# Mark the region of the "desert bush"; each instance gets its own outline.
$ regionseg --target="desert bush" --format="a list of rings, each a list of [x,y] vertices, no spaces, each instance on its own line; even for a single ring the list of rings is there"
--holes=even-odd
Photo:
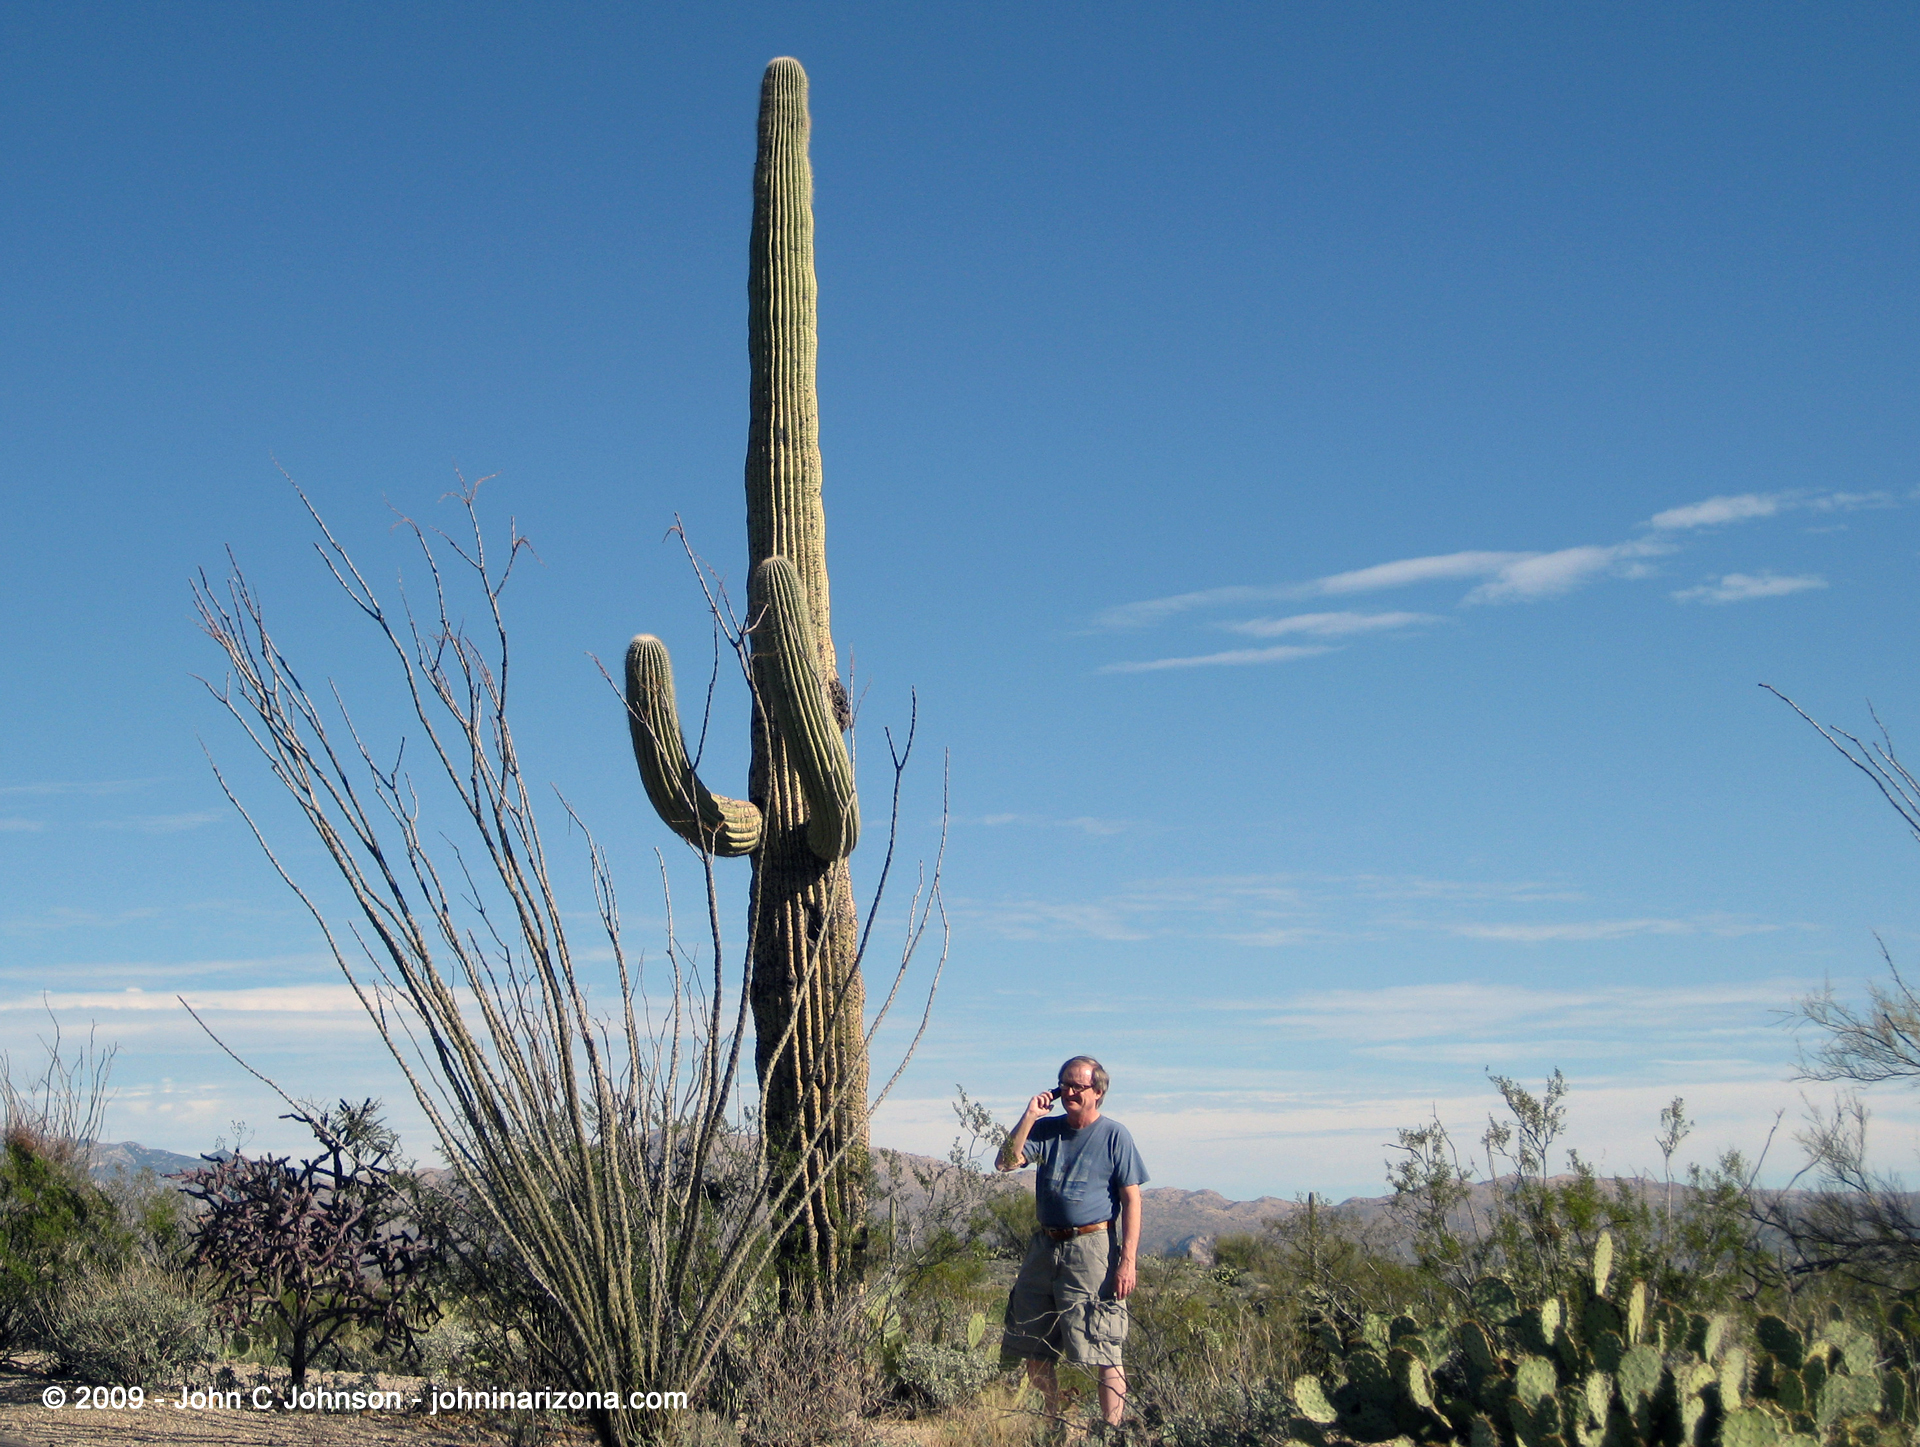
[[[176,1182],[160,1178],[150,1168],[134,1172],[118,1170],[95,1181],[112,1204],[134,1252],[143,1260],[162,1268],[187,1271],[192,1249],[190,1230],[192,1214],[188,1201]]]
[[[567,1336],[552,1301],[524,1269],[513,1247],[492,1217],[458,1181],[449,1181],[420,1193],[415,1203],[422,1233],[439,1244],[440,1251],[425,1285],[444,1313],[420,1341],[422,1370],[514,1389],[531,1388],[567,1380]]]
[[[1018,1261],[1023,1258],[1039,1225],[1036,1202],[1032,1191],[1016,1188],[1002,1190],[984,1201],[970,1224],[971,1237],[982,1244],[994,1258]]]
[[[977,1350],[908,1341],[896,1353],[894,1373],[904,1396],[914,1405],[938,1410],[948,1409],[982,1391],[999,1373],[995,1361]]]
[[[764,1311],[751,1318],[726,1344],[714,1395],[724,1414],[740,1424],[742,1441],[752,1447],[814,1447],[818,1444],[866,1442],[872,1436],[870,1419],[885,1395],[870,1315],[857,1304],[843,1304],[830,1311],[813,1313]]]
[[[187,1367],[211,1354],[218,1342],[209,1304],[191,1280],[136,1258],[116,1267],[89,1269],[68,1284],[52,1305],[46,1338],[65,1369],[87,1381],[103,1384],[142,1384],[152,1388],[178,1379]]]
[[[44,1342],[54,1303],[67,1286],[88,1271],[111,1267],[125,1257],[131,1243],[112,1201],[86,1178],[72,1151],[20,1124],[9,1129],[0,1152],[0,1352]]]
[[[415,1338],[418,1369],[423,1376],[436,1381],[458,1381],[475,1380],[485,1375],[480,1353],[483,1349],[481,1335],[463,1316],[448,1312]],[[499,1384],[503,1389],[507,1384],[502,1380]]]
[[[133,1240],[112,1200],[87,1176],[88,1145],[97,1137],[108,1098],[107,1082],[116,1050],[97,1048],[91,1035],[77,1053],[68,1053],[59,1021],[49,1009],[50,1034],[40,1037],[46,1060],[36,1077],[17,1080],[12,1056],[0,1051],[0,1353],[43,1343],[54,1303],[63,1289],[85,1272],[111,1266],[125,1257]]]
[[[1131,1321],[1127,1347],[1127,1369],[1132,1410],[1157,1421],[1200,1417],[1210,1420],[1239,1400],[1246,1384],[1288,1378],[1303,1367],[1301,1317],[1306,1299],[1283,1287],[1278,1291],[1258,1276],[1234,1266],[1205,1267],[1187,1260],[1143,1260],[1139,1285],[1129,1302]]]
[[[1177,1384],[1143,1399],[1141,1394],[1135,1393],[1134,1410],[1147,1425],[1152,1441],[1168,1447],[1245,1447],[1289,1440],[1288,1426],[1297,1413],[1280,1380],[1264,1379],[1247,1384],[1225,1383],[1208,1386]]]

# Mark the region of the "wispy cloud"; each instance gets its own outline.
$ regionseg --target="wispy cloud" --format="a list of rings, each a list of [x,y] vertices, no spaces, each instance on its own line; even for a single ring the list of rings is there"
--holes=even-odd
[[[1368,990],[1331,990],[1298,995],[1263,1017],[1262,1023],[1324,1039],[1409,1041],[1464,1036],[1480,1039],[1509,1034],[1518,1026],[1553,1032],[1608,1031],[1621,1026],[1644,1028],[1647,1021],[1714,1020],[1716,1011],[1745,1006],[1751,1010],[1750,1028],[1757,1033],[1772,1028],[1771,1009],[1805,991],[1804,983],[1771,980],[1723,986],[1624,986],[1581,989],[1542,989],[1503,983],[1466,982],[1397,986]]]
[[[1330,596],[1403,587],[1422,583],[1487,576],[1528,561],[1537,554],[1522,552],[1467,551],[1399,560],[1320,578],[1305,586],[1303,592],[1311,595]]]
[[[1678,551],[1687,532],[1799,511],[1823,514],[1902,505],[1887,492],[1783,491],[1719,495],[1659,512],[1642,525],[1650,534],[1610,545],[1583,545],[1547,551],[1468,550],[1400,559],[1293,583],[1215,587],[1117,605],[1097,614],[1096,626],[1110,630],[1144,629],[1192,612],[1277,600],[1339,597],[1446,582],[1472,582],[1461,604],[1526,603],[1563,596],[1606,576],[1640,579],[1656,572],[1651,560]],[[1214,626],[1256,638],[1349,636],[1402,629],[1439,622],[1437,615],[1406,612],[1324,612],[1218,622]],[[1276,648],[1207,652],[1107,664],[1099,672],[1126,673],[1281,662],[1313,655],[1307,650]],[[1705,586],[1673,593],[1681,601],[1733,602],[1826,586],[1818,577],[1733,574]]]
[[[1291,584],[1260,586],[1226,586],[1113,606],[1096,615],[1096,623],[1101,627],[1113,629],[1139,628],[1153,625],[1175,615],[1209,607],[1269,601],[1301,596],[1301,585]]]
[[[1374,899],[1479,902],[1498,900],[1504,902],[1576,902],[1586,899],[1586,894],[1563,883],[1532,881],[1446,880],[1420,876],[1362,875],[1331,877],[1324,882],[1348,888],[1356,897]]]
[[[1289,946],[1406,932],[1464,935],[1503,929],[1506,923],[1406,917],[1399,908],[1413,902],[1435,911],[1456,907],[1510,906],[1520,911],[1543,903],[1579,902],[1584,895],[1561,882],[1439,879],[1424,876],[1255,874],[1140,880],[1102,895],[1076,900],[1046,899],[954,900],[955,917],[1008,938],[1205,939],[1258,947]],[[1721,933],[1763,928],[1727,917],[1715,916],[1674,922],[1668,933]],[[1633,933],[1610,921],[1603,924],[1545,925],[1539,939],[1597,937],[1572,932],[1610,927],[1615,934]],[[1477,937],[1522,939],[1526,936],[1485,933]],[[1640,920],[1640,933],[1659,933]],[[1515,929],[1535,928],[1524,919]]]
[[[90,827],[101,829],[130,831],[148,834],[172,834],[196,829],[226,816],[217,811],[201,811],[180,814],[127,816],[122,818],[98,821]]]
[[[1747,494],[1712,497],[1700,502],[1663,511],[1649,520],[1648,526],[1663,530],[1680,530],[1719,525],[1773,515],[1779,510],[1784,494]]]
[[[1107,836],[1122,833],[1132,827],[1128,821],[1104,819],[1087,816],[1060,818],[1014,813],[1000,813],[983,816],[973,821],[956,820],[962,823],[971,822],[988,827],[1014,826],[1069,829],[1091,836]]]
[[[1212,666],[1231,666],[1281,662],[1320,655],[1334,650],[1326,646],[1296,645],[1282,645],[1268,648],[1231,650],[1206,654],[1112,663],[1103,666],[1097,671],[1103,673],[1131,673]]]
[[[1782,925],[1744,921],[1721,916],[1688,918],[1646,918],[1578,921],[1536,924],[1467,922],[1443,925],[1441,930],[1461,937],[1527,943],[1600,941],[1645,935],[1706,935],[1730,937],[1779,931]]]
[[[1324,637],[1333,637],[1443,623],[1452,621],[1438,615],[1410,612],[1362,613],[1344,611],[1300,614],[1276,618],[1261,618],[1220,623],[1220,628],[1254,637],[1276,637],[1297,634]]]
[[[340,1014],[364,1018],[364,1011],[349,985],[342,982],[280,985],[224,990],[186,990],[181,993],[196,1010],[246,1013],[299,1014]],[[116,991],[78,991],[0,1001],[0,1012],[129,1010],[180,1013],[180,1004],[173,990],[146,991],[135,986]]]
[[[1532,556],[1502,567],[1494,578],[1470,591],[1465,603],[1526,602],[1565,594],[1610,571],[1622,571],[1629,576],[1644,573],[1645,567],[1637,561],[1674,550],[1672,544],[1650,540],[1641,540],[1609,546],[1580,546]]]
[[[1770,573],[1750,574],[1730,573],[1711,583],[1671,593],[1676,601],[1698,601],[1714,604],[1723,604],[1784,595],[1808,590],[1823,589],[1829,585],[1818,575],[1779,576]]]
[[[1157,930],[1143,927],[1136,921],[1141,911],[1120,900],[1077,901],[1019,900],[981,904],[957,898],[949,903],[956,918],[981,922],[993,933],[1009,939],[1032,940],[1074,938],[1110,941],[1139,941],[1153,937]]]
[[[1790,510],[1829,512],[1896,506],[1896,500],[1889,494],[1879,491],[1862,493],[1837,492],[1821,493],[1791,492],[1753,493],[1715,496],[1696,503],[1663,511],[1649,520],[1647,526],[1666,531],[1689,530],[1772,516]]]
[[[111,927],[154,918],[161,912],[155,907],[140,907],[121,911],[103,912],[56,905],[33,915],[13,918],[0,925],[0,932],[11,934],[34,934],[65,929]]]
[[[38,832],[45,828],[44,821],[22,818],[0,818],[0,832]]]
[[[1311,924],[1304,916],[1300,884],[1288,876],[1252,875],[1143,880],[1106,895],[1080,900],[1043,899],[949,900],[955,917],[1010,939],[1060,939],[1140,940],[1171,935],[1223,938],[1236,931],[1265,930]]]
[[[1321,596],[1334,596],[1415,585],[1420,583],[1486,577],[1536,554],[1520,552],[1469,551],[1443,555],[1404,559],[1293,584],[1219,587],[1113,606],[1098,614],[1095,621],[1104,628],[1125,629],[1151,626],[1183,613],[1220,606]]]
[[[1282,598],[1335,597],[1439,582],[1487,579],[1467,595],[1466,602],[1530,601],[1566,593],[1606,571],[1641,572],[1635,561],[1671,551],[1675,545],[1652,538],[1605,546],[1584,546],[1543,553],[1475,550],[1397,560],[1285,586],[1217,588],[1128,604],[1105,610],[1096,621],[1108,628],[1141,628],[1196,609]],[[1402,613],[1392,614],[1325,613],[1224,625],[1259,637],[1292,632],[1331,636],[1432,622],[1432,615]],[[1277,661],[1277,657],[1248,654],[1220,654],[1108,666],[1107,672],[1137,672],[1157,668]]]
[[[0,786],[0,796],[107,795],[131,792],[161,781],[157,779],[131,779],[99,781],[48,781],[35,783]]]
[[[331,977],[337,967],[330,955],[314,952],[279,955],[163,961],[147,959],[105,959],[71,967],[70,975],[83,972],[93,987],[119,990],[140,989],[135,980],[160,990],[169,999],[173,990],[185,988],[194,980],[235,974],[281,978],[297,975],[321,975]],[[44,963],[0,967],[0,980],[38,987],[46,982],[48,972]]]

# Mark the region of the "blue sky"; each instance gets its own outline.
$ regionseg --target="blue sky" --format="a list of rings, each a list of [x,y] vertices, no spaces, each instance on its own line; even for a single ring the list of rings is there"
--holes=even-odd
[[[1657,1109],[1680,1093],[1700,1123],[1679,1159],[1757,1146],[1802,1104],[1778,1010],[1828,977],[1847,992],[1920,942],[1912,842],[1870,790],[1757,683],[1774,683],[1822,718],[1918,731],[1915,419],[1920,21],[1905,7],[1140,6],[0,7],[0,437],[9,549],[0,744],[0,1045],[31,1061],[46,991],[65,1025],[119,1043],[112,1134],[202,1150],[237,1117],[286,1147],[275,1104],[171,1003],[185,992],[231,1044],[297,1095],[384,1094],[417,1151],[430,1144],[327,957],[211,779],[205,746],[306,870],[320,865],[194,676],[217,670],[186,585],[235,550],[294,656],[384,726],[391,686],[317,562],[284,466],[378,578],[409,565],[388,508],[442,523],[456,476],[482,477],[489,520],[517,519],[541,558],[514,586],[521,742],[531,776],[576,800],[620,870],[634,945],[659,915],[651,850],[665,848],[594,663],[651,630],[696,669],[709,639],[671,522],[736,581],[743,561],[744,265],[757,76],[769,56],[796,54],[813,77],[823,433],[837,645],[861,676],[871,831],[879,735],[918,695],[924,755],[905,808],[909,856],[938,838],[940,749],[950,750],[952,960],[927,1043],[875,1126],[880,1143],[942,1149],[956,1083],[1007,1115],[1072,1051],[1100,1054],[1158,1183],[1258,1194],[1378,1192],[1385,1141],[1434,1110],[1466,1136],[1491,1102],[1486,1071],[1572,1082],[1570,1142],[1612,1170],[1654,1169]],[[722,791],[744,785],[745,699],[724,695],[707,773]],[[1897,1090],[1875,1098],[1886,1163],[1910,1168],[1917,1111]]]

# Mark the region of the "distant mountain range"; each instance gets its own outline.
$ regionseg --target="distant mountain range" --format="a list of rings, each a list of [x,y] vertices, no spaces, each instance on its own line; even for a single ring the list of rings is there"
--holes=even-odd
[[[1233,1201],[1214,1191],[1147,1186],[1142,1191],[1143,1217],[1140,1249],[1143,1255],[1177,1256],[1212,1262],[1214,1243],[1220,1236],[1261,1234],[1269,1222],[1286,1219],[1306,1209],[1304,1201],[1267,1196],[1249,1201]],[[1372,1240],[1377,1250],[1410,1257],[1411,1246],[1403,1226],[1391,1217],[1392,1195],[1351,1198],[1335,1203],[1321,1196],[1319,1205],[1336,1213]],[[1497,1201],[1512,1189],[1512,1177],[1476,1184],[1449,1217],[1455,1229],[1468,1229],[1471,1218],[1488,1219]],[[930,1157],[875,1151],[883,1190],[893,1181],[887,1157],[897,1157],[903,1176],[933,1180],[949,1179],[955,1167]],[[990,1176],[981,1189],[1033,1192],[1033,1171]],[[1621,1185],[1657,1197],[1664,1188],[1660,1182],[1633,1178],[1607,1178],[1598,1183],[1609,1197]],[[899,1198],[906,1209],[919,1209],[925,1194],[910,1180]],[[1685,1199],[1689,1189],[1676,1183],[1674,1190],[1676,1206]],[[1573,1180],[1571,1175],[1552,1178],[1556,1185]]]
[[[136,1175],[149,1170],[158,1176],[168,1176],[205,1164],[202,1158],[144,1146],[136,1142],[124,1141],[113,1143],[95,1143],[90,1149],[89,1170],[95,1177],[110,1177],[116,1174]]]
[[[1194,1255],[1210,1260],[1212,1241],[1220,1235],[1260,1232],[1267,1220],[1303,1209],[1298,1202],[1270,1196],[1243,1202],[1230,1201],[1218,1192],[1147,1186],[1143,1192],[1142,1253],[1150,1255]],[[206,1164],[202,1158],[124,1141],[92,1146],[90,1170],[97,1178],[150,1171],[163,1178]],[[989,1189],[1033,1191],[1032,1171],[990,1177]],[[900,1153],[901,1163],[924,1172],[947,1173],[954,1167],[933,1158]],[[1348,1203],[1370,1218],[1385,1206],[1384,1198],[1379,1200]],[[444,1173],[430,1170],[421,1173],[431,1179]]]
[[[1146,1186],[1143,1192],[1142,1254],[1212,1260],[1214,1242],[1223,1235],[1261,1233],[1269,1222],[1284,1219],[1306,1209],[1302,1201],[1266,1196],[1250,1201],[1232,1201],[1215,1191]],[[936,1191],[957,1180],[954,1166],[931,1157],[879,1150],[875,1154],[881,1189],[876,1193],[875,1214],[884,1217],[889,1197],[903,1210],[916,1213],[926,1207],[926,1194],[919,1181],[933,1182]],[[149,1171],[163,1178],[205,1164],[202,1158],[125,1142],[95,1144],[91,1151],[91,1172],[98,1178]],[[1366,1232],[1385,1226],[1393,1197],[1354,1197],[1338,1203],[1321,1201]],[[1033,1171],[995,1174],[971,1183],[971,1188],[993,1192],[1033,1191]],[[1506,1183],[1476,1184],[1458,1215],[1485,1211],[1509,1188]],[[1661,1190],[1659,1182],[1628,1180],[1627,1184],[1652,1193]],[[420,1173],[429,1181],[445,1177],[448,1172],[429,1169]],[[1675,1186],[1676,1201],[1684,1196],[1686,1188]],[[1395,1243],[1384,1238],[1380,1243],[1391,1252]],[[1610,1180],[1602,1183],[1609,1191],[1618,1183]]]

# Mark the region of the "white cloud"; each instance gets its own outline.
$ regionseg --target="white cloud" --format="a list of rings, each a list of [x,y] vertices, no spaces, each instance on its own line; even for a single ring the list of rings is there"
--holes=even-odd
[[[1234,666],[1286,661],[1319,655],[1336,650],[1323,646],[1302,646],[1285,645],[1268,648],[1233,650],[1202,655],[1114,663],[1102,666],[1098,673],[1131,673],[1210,666]]]
[[[1742,1028],[1757,1034],[1773,1029],[1771,1011],[1806,991],[1804,982],[1774,980],[1722,986],[1626,986],[1585,989],[1541,989],[1502,983],[1467,982],[1311,992],[1294,997],[1262,1020],[1265,1025],[1321,1040],[1336,1039],[1358,1044],[1460,1038],[1470,1043],[1526,1032],[1561,1036],[1596,1032],[1609,1035],[1622,1028],[1645,1028],[1647,1021],[1663,1021],[1669,1030],[1721,1031],[1721,1021],[1740,1013]]]
[[[1889,494],[1877,491],[1864,493],[1835,492],[1818,494],[1796,492],[1756,493],[1717,496],[1692,504],[1663,511],[1650,519],[1647,525],[1660,530],[1686,530],[1772,516],[1784,511],[1805,510],[1820,512],[1849,511],[1865,508],[1896,506],[1895,500]]]
[[[1120,901],[1092,901],[1081,903],[1036,900],[1016,901],[978,906],[969,901],[958,899],[949,902],[950,911],[958,921],[978,921],[1000,937],[1018,940],[1039,940],[1063,938],[1086,938],[1109,941],[1140,941],[1152,937],[1153,931],[1142,928],[1129,917],[1137,913]]]
[[[1253,947],[1291,946],[1380,936],[1385,932],[1459,933],[1447,922],[1381,913],[1413,901],[1432,909],[1479,904],[1523,906],[1579,901],[1584,896],[1565,885],[1531,881],[1455,880],[1383,875],[1256,874],[1203,876],[1131,881],[1110,893],[1077,899],[959,899],[948,901],[956,919],[1001,936],[1026,939],[1058,938],[1218,940]],[[1684,932],[1705,933],[1748,928],[1742,922],[1715,916],[1681,923]]]
[[[1678,530],[1717,525],[1772,515],[1779,511],[1786,494],[1749,494],[1717,496],[1693,504],[1662,511],[1649,520],[1649,526],[1664,530]]]
[[[1296,634],[1329,637],[1409,627],[1451,621],[1436,615],[1411,612],[1393,612],[1369,614],[1344,611],[1300,614],[1277,618],[1261,618],[1220,624],[1224,629],[1254,637],[1274,637]]]
[[[1515,552],[1467,551],[1401,560],[1320,578],[1305,586],[1304,592],[1321,595],[1334,595],[1407,586],[1426,582],[1488,576],[1536,557],[1533,553]]]
[[[201,811],[181,814],[129,816],[117,819],[98,821],[91,827],[113,830],[123,830],[151,834],[168,834],[189,831],[225,817],[218,811]]]
[[[1699,919],[1648,918],[1535,924],[1470,922],[1444,926],[1446,932],[1469,938],[1529,943],[1609,940],[1642,935],[1682,935],[1705,934],[1727,937],[1776,931],[1783,926],[1745,922],[1719,917]]]
[[[1300,585],[1270,585],[1266,586],[1227,586],[1114,606],[1097,615],[1095,622],[1105,628],[1134,628],[1152,625],[1176,614],[1210,606],[1268,601],[1301,595]]]
[[[36,915],[11,918],[0,924],[0,931],[9,934],[24,934],[75,928],[98,928],[111,927],[154,918],[161,913],[156,907],[137,907],[121,911],[107,912],[80,909],[68,906],[52,906]]]
[[[1331,596],[1414,585],[1418,583],[1488,576],[1513,563],[1534,556],[1530,553],[1472,551],[1394,561],[1296,584],[1226,586],[1119,605],[1097,614],[1096,623],[1105,628],[1136,628],[1156,624],[1180,613],[1209,607],[1315,596]]]
[[[1090,816],[1059,818],[1013,813],[1002,813],[983,816],[974,821],[956,820],[957,823],[973,822],[986,827],[1015,826],[1070,829],[1092,836],[1106,836],[1126,832],[1131,826],[1128,821],[1103,819]]]
[[[1717,582],[1671,593],[1676,601],[1700,601],[1712,604],[1723,604],[1784,595],[1802,591],[1827,588],[1827,582],[1817,575],[1780,576],[1768,573],[1753,575],[1733,573],[1722,576]]]
[[[45,826],[43,821],[21,818],[0,818],[0,832],[37,832],[43,830]]]
[[[186,990],[178,992],[197,1010],[256,1014],[345,1015],[364,1017],[360,1003],[346,982],[265,986],[226,990]],[[81,991],[0,1001],[0,1013],[16,1011],[164,1011],[182,1014],[176,992],[169,990],[149,992],[134,986],[115,991]]]
[[[1356,897],[1399,900],[1417,899],[1450,901],[1577,902],[1586,899],[1585,893],[1565,885],[1530,881],[1462,881],[1433,879],[1419,876],[1391,876],[1353,875],[1326,881],[1349,885]]]
[[[1446,581],[1485,579],[1464,598],[1467,603],[1523,602],[1563,595],[1605,573],[1623,577],[1645,577],[1652,571],[1643,560],[1676,551],[1678,544],[1661,535],[1608,546],[1586,545],[1545,552],[1474,550],[1396,560],[1294,584],[1225,586],[1113,606],[1097,615],[1096,624],[1109,629],[1147,627],[1193,610],[1281,599],[1340,596]],[[1825,513],[1900,506],[1900,501],[1886,492],[1785,492],[1720,495],[1657,513],[1643,525],[1667,535],[1797,511]],[[1404,626],[1433,620],[1422,615],[1303,614],[1219,625],[1260,638],[1297,633],[1324,636]],[[1111,666],[1103,671],[1128,672],[1209,665],[1278,661],[1281,656],[1250,653],[1217,654]],[[1721,596],[1710,588],[1679,595],[1723,602],[1823,585],[1816,581],[1763,578],[1764,589]],[[1405,620],[1358,623],[1360,618]]]
[[[1184,975],[1160,995],[1116,999],[1119,1014],[1073,1024],[1098,1031],[1116,1086],[1108,1108],[1137,1139],[1158,1185],[1219,1190],[1236,1201],[1309,1189],[1375,1196],[1385,1194],[1384,1171],[1396,1130],[1439,1116],[1465,1151],[1502,1107],[1485,1073],[1515,1074],[1536,1095],[1543,1077],[1563,1065],[1571,1088],[1568,1132],[1561,1141],[1611,1174],[1661,1170],[1654,1139],[1660,1110],[1679,1094],[1697,1125],[1674,1162],[1676,1175],[1732,1146],[1757,1155],[1780,1111],[1797,1112],[1801,1090],[1790,1080],[1791,1046],[1774,1024],[1774,1010],[1815,985],[1791,977],[1710,985],[1531,986],[1495,979],[1305,992],[1262,998],[1195,998]],[[875,1124],[875,1141],[943,1156],[957,1129],[948,1100],[923,1089],[891,1100]],[[1004,1120],[1019,1110],[1018,1074],[982,1066],[996,1045],[953,1055],[952,1072],[932,1079],[962,1081]],[[1896,1092],[1876,1104],[1881,1149],[1904,1143],[1920,1109]],[[1799,1162],[1784,1143],[1770,1161],[1769,1182],[1780,1180]],[[1004,1034],[1005,1003],[991,1014],[993,1039]],[[1205,1041],[1199,1051],[1172,1042]],[[1129,1035],[1131,1019],[1150,1022]]]
[[[1111,894],[1079,901],[1056,899],[948,900],[954,918],[1004,937],[1022,939],[1087,938],[1115,940],[1141,940],[1174,934],[1205,938],[1233,938],[1222,930],[1261,930],[1298,920],[1301,891],[1289,877],[1256,875],[1185,878],[1136,882]],[[1191,927],[1195,918],[1203,922],[1199,929]]]
[[[1492,580],[1473,589],[1464,601],[1470,603],[1523,602],[1561,595],[1585,584],[1600,573],[1624,566],[1632,570],[1636,560],[1673,551],[1670,544],[1642,540],[1605,547],[1581,546],[1526,557],[1501,568]]]
[[[82,781],[51,781],[20,785],[0,786],[0,796],[45,796],[75,794],[100,796],[133,791],[161,781],[157,779],[130,779],[86,782]]]

